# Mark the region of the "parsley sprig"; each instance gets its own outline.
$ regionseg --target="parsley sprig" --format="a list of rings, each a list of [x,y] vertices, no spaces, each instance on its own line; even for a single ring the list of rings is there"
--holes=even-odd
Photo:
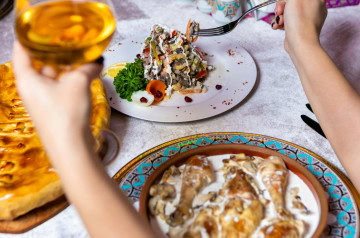
[[[119,93],[121,98],[123,99],[127,99],[128,101],[132,101],[131,97],[132,93],[140,90],[144,90],[145,89],[148,82],[144,77],[144,73],[143,60],[141,59],[136,58],[134,63],[127,63],[124,69],[120,70],[116,76],[115,77],[113,83],[115,87],[117,93]]]

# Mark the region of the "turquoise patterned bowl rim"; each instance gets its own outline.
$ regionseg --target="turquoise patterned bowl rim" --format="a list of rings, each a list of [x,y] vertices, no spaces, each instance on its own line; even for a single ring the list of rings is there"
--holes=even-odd
[[[246,144],[271,149],[281,153],[296,161],[306,167],[319,181],[322,185],[328,196],[329,210],[328,224],[324,234],[328,237],[344,237],[346,238],[359,237],[359,232],[360,222],[358,208],[360,205],[360,196],[351,182],[341,171],[323,158],[316,154],[302,147],[287,141],[267,136],[249,133],[235,132],[215,132],[189,136],[166,142],[147,151],[134,158],[114,175],[113,179],[120,184],[120,188],[129,198],[132,202],[136,203],[139,199],[141,190],[145,181],[157,167],[175,155],[194,148],[214,144]]]

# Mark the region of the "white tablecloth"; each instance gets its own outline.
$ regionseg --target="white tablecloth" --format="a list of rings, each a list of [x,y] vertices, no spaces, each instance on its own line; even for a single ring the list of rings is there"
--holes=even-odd
[[[304,147],[320,155],[342,170],[343,169],[331,147],[328,141],[319,135],[302,122],[299,115],[304,114],[316,119],[314,115],[306,109],[305,105],[308,101],[304,93],[296,71],[289,57],[283,49],[284,31],[273,31],[267,23],[253,19],[245,19],[231,34],[221,37],[221,41],[228,41],[245,48],[253,57],[258,67],[258,77],[256,85],[252,93],[243,103],[226,113],[209,119],[186,123],[168,124],[144,121],[126,116],[116,111],[112,110],[111,129],[117,133],[121,141],[121,153],[108,170],[110,175],[114,175],[120,168],[140,153],[162,143],[179,137],[208,132],[247,132],[261,134],[284,139]],[[189,18],[195,19],[201,23],[201,27],[205,28],[217,26],[211,16],[203,14],[196,10],[193,4],[170,0],[114,0],[118,22],[118,32],[114,38],[113,44],[136,35],[140,32],[149,32],[150,27],[156,23],[166,24],[177,29],[184,31]],[[359,22],[360,6],[330,10],[321,38],[323,45],[330,55],[352,83],[360,91],[360,43],[360,26]],[[70,206],[55,217],[26,233],[21,235],[0,235],[0,237],[87,237],[87,233],[79,217],[74,208]],[[12,14],[0,21],[0,64],[9,61],[11,56],[11,47],[14,39],[12,27]]]

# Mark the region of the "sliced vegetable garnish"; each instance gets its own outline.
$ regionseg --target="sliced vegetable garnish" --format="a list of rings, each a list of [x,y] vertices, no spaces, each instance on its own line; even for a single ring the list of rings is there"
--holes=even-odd
[[[188,94],[201,93],[202,91],[202,89],[200,88],[196,88],[192,89],[183,89],[179,90],[180,93],[184,95]]]
[[[207,76],[207,72],[208,71],[204,70],[202,71],[195,76],[196,79],[199,79]]]
[[[187,26],[186,35],[186,39],[190,42],[191,42],[190,37],[190,32],[191,24],[191,20],[190,18]]]
[[[186,54],[182,53],[178,54],[173,54],[169,55],[169,61],[170,63],[177,59],[186,58]]]
[[[157,62],[158,66],[162,65],[161,64],[159,57],[157,53],[157,51],[155,43],[152,41],[151,40],[151,45],[154,56]]]
[[[197,41],[198,37],[199,36],[195,36],[193,39],[192,36],[193,32],[191,30],[192,26],[192,22],[190,18],[187,26],[186,35],[186,39],[191,43]]]
[[[194,49],[197,54],[199,55],[202,60],[206,60],[205,56],[203,54],[200,50],[195,47]]]
[[[153,99],[157,102],[162,101],[165,95],[165,90],[167,87],[162,81],[158,80],[152,80],[147,84],[146,89],[146,91],[151,94],[156,98]]]
[[[143,52],[144,57],[148,57],[148,56],[150,53],[150,47],[148,47],[144,49]]]

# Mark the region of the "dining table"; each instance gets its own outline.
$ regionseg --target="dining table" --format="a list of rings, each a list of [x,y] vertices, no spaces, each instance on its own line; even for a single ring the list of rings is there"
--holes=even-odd
[[[107,167],[109,176],[113,176],[124,166],[138,155],[160,144],[179,138],[191,135],[218,132],[239,132],[259,134],[281,139],[303,147],[323,158],[341,171],[347,174],[327,139],[321,136],[302,121],[300,116],[304,114],[317,121],[316,116],[307,109],[305,105],[309,102],[307,98],[296,70],[288,54],[284,49],[285,32],[281,30],[272,30],[269,23],[253,18],[245,18],[231,33],[215,37],[224,44],[230,47],[242,46],[254,59],[257,73],[255,85],[249,94],[237,105],[225,112],[212,117],[194,121],[171,123],[148,121],[128,116],[112,108],[110,129],[118,136],[120,144],[120,152],[113,162]],[[164,24],[184,32],[189,19],[195,20],[200,23],[201,28],[209,28],[218,26],[211,15],[200,12],[193,1],[161,0],[112,0],[117,21],[117,28],[110,46],[114,45],[137,36],[141,32],[150,32],[151,26],[155,24]],[[359,22],[360,6],[353,6],[340,8],[330,9],[321,34],[321,42],[324,48],[356,90],[360,93],[360,26]],[[47,221],[23,234],[0,234],[0,237],[89,237],[88,233],[75,208],[71,204],[66,209]],[[14,11],[0,21],[0,64],[10,61],[11,57],[13,44],[16,37],[14,33]],[[119,59],[122,51],[118,51]],[[238,74],[235,70],[230,74]]]

